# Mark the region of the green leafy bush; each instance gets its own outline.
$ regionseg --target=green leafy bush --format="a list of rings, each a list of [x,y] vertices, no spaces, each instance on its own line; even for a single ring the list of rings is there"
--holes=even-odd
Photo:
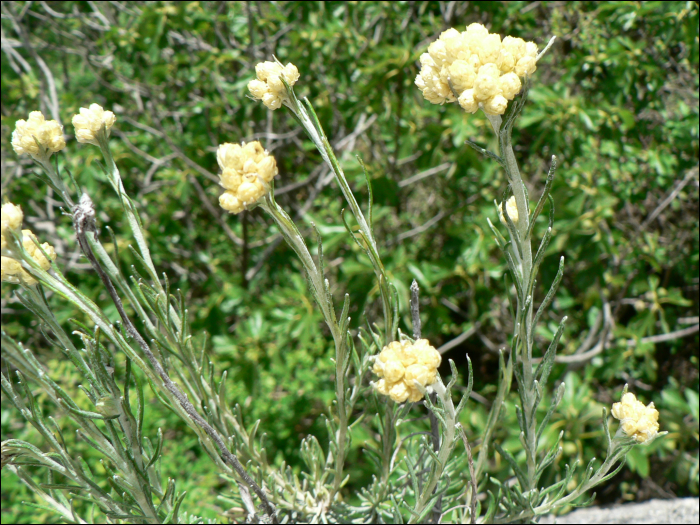
[[[561,169],[550,190],[557,205],[555,232],[540,269],[544,285],[555,278],[561,254],[571,263],[548,316],[535,335],[540,347],[554,336],[560,317],[569,315],[551,380],[567,382],[567,390],[542,439],[548,450],[564,429],[563,452],[542,480],[550,485],[566,463],[599,457],[604,444],[599,421],[601,406],[609,406],[619,385],[626,382],[658,407],[667,437],[628,455],[629,471],[624,471],[598,495],[601,501],[674,494],[697,494],[698,86],[697,4],[689,3],[477,4],[238,4],[133,4],[101,6],[69,2],[46,5],[15,2],[3,7],[3,29],[9,40],[2,66],[3,192],[22,205],[36,235],[55,244],[64,273],[114,321],[119,316],[96,276],[79,256],[69,218],[61,216],[55,191],[33,183],[31,163],[8,150],[14,122],[36,109],[65,122],[81,107],[96,101],[119,114],[111,146],[127,192],[141,218],[154,264],[186,298],[191,332],[220,372],[227,369],[227,402],[241,404],[247,427],[260,418],[272,465],[287,461],[297,473],[306,468],[299,444],[308,434],[327,440],[323,417],[335,391],[330,334],[323,331],[299,263],[268,216],[257,209],[232,219],[214,205],[218,194],[214,148],[223,142],[260,139],[279,161],[275,198],[312,240],[311,221],[323,237],[326,272],[336,298],[349,294],[352,332],[383,316],[371,265],[359,246],[350,242],[341,218],[343,203],[321,157],[293,119],[245,99],[255,64],[274,54],[303,72],[297,92],[311,99],[358,201],[367,202],[365,175],[355,156],[362,157],[373,187],[375,233],[387,272],[398,291],[399,328],[411,334],[408,284],[415,278],[420,286],[423,335],[437,347],[446,344],[460,374],[467,378],[466,352],[475,369],[474,395],[460,419],[469,436],[482,436],[498,379],[498,348],[509,347],[513,330],[503,278],[507,270],[485,221],[497,221],[492,199],[500,199],[508,184],[498,164],[464,145],[467,138],[491,150],[499,149],[484,116],[465,115],[457,105],[434,106],[424,102],[413,85],[419,57],[442,30],[482,21],[493,31],[543,43],[554,33],[560,38],[539,69],[513,140],[524,173],[541,175],[525,181],[531,196],[539,196],[551,154],[558,156]],[[216,507],[212,494],[233,494],[185,423],[172,413],[149,403],[143,433],[165,432],[162,474],[176,479],[187,500],[213,502],[195,512],[213,520],[240,504],[224,498]],[[139,261],[130,251],[123,205],[108,189],[97,148],[82,147],[58,160],[98,205],[105,249],[115,255],[104,228],[113,227],[124,273]],[[40,323],[18,304],[11,287],[3,285],[3,331],[35,351],[53,376],[72,386],[83,382],[45,339]],[[361,448],[371,431],[356,434],[346,461],[351,480],[342,493],[349,502],[375,468]],[[29,513],[18,502],[32,498],[3,469],[3,520],[52,521],[53,515]],[[3,398],[2,437],[48,446]],[[509,397],[493,438],[507,450],[518,449],[515,397]],[[51,297],[57,323],[72,332],[68,319],[83,319],[77,310]],[[513,474],[497,454],[489,459],[489,473],[503,482]],[[84,442],[72,440],[72,450],[92,466],[99,456]],[[46,415],[56,412],[47,398],[38,399]],[[22,468],[36,476],[46,474],[30,465]],[[533,233],[539,239],[545,231],[542,220]]]

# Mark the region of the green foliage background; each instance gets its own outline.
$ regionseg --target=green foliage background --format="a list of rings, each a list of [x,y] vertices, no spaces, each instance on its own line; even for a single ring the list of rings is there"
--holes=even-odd
[[[8,2],[2,4],[2,27],[8,47],[2,59],[2,197],[24,207],[26,224],[59,251],[59,265],[116,319],[96,277],[78,257],[69,218],[62,216],[47,188],[37,187],[27,158],[17,158],[8,143],[15,121],[40,108],[47,117],[61,119],[68,139],[73,133],[70,118],[80,108],[96,102],[118,114],[112,147],[127,190],[140,208],[156,266],[187,295],[193,332],[211,336],[207,347],[219,371],[228,370],[231,398],[242,405],[247,423],[261,418],[270,455],[300,468],[298,442],[308,433],[324,436],[320,417],[333,397],[330,335],[325,332],[293,252],[280,242],[271,221],[256,209],[240,216],[227,216],[217,205],[215,149],[219,143],[258,139],[274,153],[281,170],[276,182],[278,200],[301,225],[316,222],[323,236],[336,298],[348,292],[353,306],[351,327],[380,317],[370,264],[349,239],[339,216],[344,203],[334,182],[326,182],[323,161],[295,123],[283,110],[272,112],[248,98],[246,83],[254,77],[254,65],[275,55],[283,62],[293,62],[302,74],[296,93],[311,98],[355,190],[366,199],[360,155],[374,182],[376,236],[382,257],[401,294],[402,330],[409,332],[408,285],[416,278],[422,290],[423,333],[437,347],[474,328],[474,334],[446,353],[466,373],[466,353],[474,361],[477,397],[467,406],[462,420],[473,440],[485,426],[488,401],[494,394],[498,352],[512,331],[503,278],[506,268],[486,225],[487,217],[496,222],[494,203],[506,189],[506,177],[494,163],[463,144],[467,138],[496,149],[484,115],[465,115],[457,105],[434,106],[425,101],[413,85],[420,55],[444,29],[482,22],[492,31],[535,41],[542,47],[552,34],[558,42],[537,68],[529,102],[515,131],[516,154],[532,195],[539,195],[551,155],[556,153],[560,166],[553,190],[556,206],[555,235],[542,267],[542,286],[549,286],[561,255],[567,256],[566,273],[550,318],[539,334],[541,347],[551,336],[563,314],[569,316],[561,355],[573,354],[589,335],[598,342],[604,309],[610,309],[609,337],[600,353],[578,365],[557,364],[552,375],[556,382],[566,379],[568,392],[552,421],[548,441],[565,429],[564,453],[552,470],[602,454],[601,407],[615,402],[624,382],[645,402],[654,401],[668,436],[645,448],[634,448],[628,467],[599,491],[598,502],[698,495],[698,332],[657,342],[651,336],[679,331],[698,324],[698,6],[696,2]],[[187,427],[154,402],[146,423],[165,432],[164,475],[176,478],[193,513],[220,519],[232,488],[220,479]],[[99,221],[115,229],[121,256],[130,265],[123,215],[98,167],[99,149],[70,141],[58,163],[71,171],[100,208]],[[12,296],[13,286],[2,285],[3,328],[41,354],[51,375],[76,388],[80,381],[49,346],[32,318]],[[51,515],[21,505],[31,494],[5,471],[2,472],[2,522],[51,521]],[[19,438],[41,445],[32,429],[2,400],[2,439]],[[362,436],[355,436],[346,498],[372,475],[361,455]],[[510,403],[496,437],[509,450],[519,449],[513,405]],[[507,477],[506,463],[493,458],[494,475]],[[65,322],[76,313],[53,298]],[[96,462],[92,449],[77,441],[75,447]],[[59,113],[50,117],[54,83]]]

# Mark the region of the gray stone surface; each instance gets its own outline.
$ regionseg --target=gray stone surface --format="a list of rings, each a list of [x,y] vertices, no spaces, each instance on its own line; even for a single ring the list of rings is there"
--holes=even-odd
[[[700,519],[699,510],[699,498],[679,498],[677,499],[654,499],[640,503],[632,503],[606,507],[595,507],[578,509],[564,516],[558,517],[548,516],[540,521],[540,523],[579,524],[698,524]]]

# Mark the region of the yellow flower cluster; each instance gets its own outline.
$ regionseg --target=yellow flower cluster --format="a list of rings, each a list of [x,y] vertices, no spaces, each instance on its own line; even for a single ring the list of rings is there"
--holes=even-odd
[[[281,79],[282,77],[290,87],[294,85],[300,76],[298,68],[289,62],[285,67],[275,62],[266,61],[256,65],[256,71],[257,79],[250,81],[248,87],[251,94],[257,99],[262,101],[269,109],[274,110],[280,108],[282,104],[287,98],[286,89]]]
[[[237,144],[228,143],[220,145],[217,152],[217,161],[222,171],[220,175],[221,185],[226,191],[220,196],[219,201],[221,207],[231,213],[239,213],[252,205],[270,190],[269,184],[278,173],[275,159],[265,151],[259,141],[249,143]]]
[[[506,205],[505,205],[507,213],[513,223],[513,224],[517,224],[519,220],[519,216],[515,198],[516,197],[512,196],[506,201]],[[503,213],[502,209],[502,205],[498,205],[498,209],[500,221],[507,226],[507,221]]]
[[[406,401],[415,402],[423,398],[423,394],[415,384],[416,382],[425,387],[435,382],[437,369],[441,362],[441,354],[425,339],[417,339],[414,344],[409,341],[395,341],[384,347],[376,359],[373,368],[374,373],[381,378],[378,382],[372,384],[376,391],[391,398],[394,402],[401,403]]]
[[[474,113],[481,107],[485,113],[492,115],[504,114],[509,100],[515,97],[522,87],[520,79],[535,72],[538,48],[535,43],[508,36],[501,41],[500,35],[489,33],[484,25],[473,23],[463,33],[453,28],[443,32],[437,41],[433,42],[420,58],[421,70],[415,81],[425,99],[434,104],[457,101],[466,112]]]
[[[39,111],[34,111],[29,114],[28,120],[18,120],[14,131],[13,131],[11,143],[14,150],[18,155],[27,154],[31,155],[35,160],[45,160],[53,154],[65,148],[66,144],[63,135],[63,127],[55,120],[46,121],[44,115]]]
[[[31,286],[37,283],[36,279],[24,269],[18,261],[11,257],[0,256],[1,276],[1,281]],[[29,228],[22,231],[22,243],[24,248],[32,258],[36,260],[44,270],[49,270],[51,260],[56,260],[56,253],[53,247],[47,243],[41,244],[49,259],[47,259],[35,243],[36,238]],[[1,239],[3,252],[8,246],[6,235],[12,230],[18,231],[21,226],[23,218],[23,214],[20,207],[11,203],[7,203],[2,206],[1,215]]]
[[[2,205],[0,214],[1,218],[0,222],[1,242],[1,246],[2,250],[5,250],[7,246],[6,235],[9,230],[14,230],[16,231],[20,229],[23,219],[23,213],[20,207],[9,202]]]
[[[106,137],[109,137],[111,129],[116,120],[115,114],[110,111],[105,111],[100,105],[93,103],[87,108],[80,108],[79,114],[73,116],[72,123],[75,129],[77,141],[81,143],[87,143],[99,146],[97,135],[104,125]]]
[[[621,402],[613,404],[611,412],[614,417],[621,421],[621,427],[626,434],[641,443],[646,443],[650,441],[657,435],[659,429],[658,418],[660,413],[656,410],[653,401],[646,406],[642,402],[638,401],[635,395],[628,392],[623,395]]]

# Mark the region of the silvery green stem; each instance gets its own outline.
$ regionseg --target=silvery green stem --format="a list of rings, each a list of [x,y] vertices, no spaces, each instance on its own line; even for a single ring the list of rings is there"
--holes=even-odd
[[[498,138],[501,156],[505,162],[506,172],[518,211],[518,221],[514,225],[517,231],[517,240],[511,233],[512,249],[517,243],[519,252],[520,271],[522,279],[520,287],[522,293],[517,295],[517,309],[513,339],[518,342],[510,351],[515,354],[516,361],[515,366],[522,365],[523,384],[519,385],[523,402],[523,412],[525,420],[524,438],[526,449],[528,487],[521,487],[524,492],[535,488],[537,439],[536,420],[534,412],[536,397],[532,360],[532,347],[530,335],[533,331],[533,308],[532,299],[527,296],[532,279],[533,261],[532,255],[529,204],[527,198],[527,192],[516,161],[510,133],[501,133],[502,120],[500,116],[487,116]],[[519,277],[514,275],[515,280]]]
[[[154,288],[165,304],[165,308],[172,325],[179,328],[183,326],[183,322],[177,310],[172,304],[159,278],[150,254],[150,250],[146,241],[143,226],[134,204],[125,191],[120,173],[109,148],[109,141],[104,128],[96,135],[106,164],[107,174],[113,189],[118,196],[131,229],[138,246],[141,260],[147,271]],[[179,350],[181,355],[185,356],[189,350],[184,342],[184,334],[180,334],[179,338],[162,323],[159,332],[116,265],[112,261],[98,239],[87,235],[87,241],[95,252],[111,280],[118,285],[120,291],[126,295],[150,334],[162,333],[172,348]],[[189,372],[196,388],[189,388],[190,392],[200,401],[207,389],[206,384],[202,380],[201,374],[193,368],[191,359],[182,359]],[[183,381],[189,386],[184,376],[180,374]]]
[[[335,469],[333,491],[330,500],[332,501],[342,482],[348,426],[348,421],[346,401],[346,390],[344,365],[348,358],[347,354],[348,350],[345,340],[346,336],[337,321],[328,282],[324,278],[322,270],[317,266],[308,250],[305,242],[295,224],[284,210],[276,203],[271,192],[260,201],[260,206],[274,219],[288,244],[295,252],[304,266],[310,282],[314,297],[322,312],[325,321],[331,332],[335,346],[335,381],[338,416],[338,428],[336,432]],[[345,323],[345,318],[340,320]]]
[[[512,379],[512,369],[513,365],[512,352],[508,354],[507,364],[503,357],[503,353],[499,352],[499,373],[502,374],[498,384],[496,397],[492,405],[481,441],[481,445],[475,469],[475,479],[479,480],[484,469],[487,461],[493,434],[500,415],[500,411],[507,396],[510,390]]]
[[[609,450],[605,461],[595,472],[592,464],[595,458],[592,459],[583,475],[583,479],[574,490],[562,498],[561,493],[566,487],[567,481],[571,481],[573,470],[567,466],[567,475],[562,483],[565,485],[560,489],[558,494],[552,494],[552,497],[546,497],[543,503],[534,507],[523,511],[516,515],[509,514],[501,518],[494,519],[492,523],[530,522],[539,516],[550,514],[554,511],[575,503],[577,499],[596,486],[614,476],[624,465],[626,455],[635,444],[623,440],[614,440],[613,447]],[[616,462],[621,461],[615,468]],[[615,470],[611,472],[614,466]]]
[[[169,300],[161,283],[151,257],[150,250],[146,241],[142,225],[133,203],[125,191],[120,173],[109,148],[109,141],[104,128],[97,134],[100,148],[106,164],[107,174],[114,190],[122,204],[126,217],[138,246],[140,254],[151,279],[158,293],[162,294],[166,301],[170,301]],[[173,322],[177,326],[181,325],[181,321],[176,310],[170,305],[169,310],[169,314]]]
[[[216,445],[222,457],[236,472],[241,478],[256,494],[260,499],[266,515],[273,523],[277,523],[275,507],[268,500],[266,495],[247,473],[235,455],[231,453],[220,435],[196,410],[189,400],[175,384],[151,351],[149,346],[133,325],[123,308],[122,302],[109,278],[99,264],[92,251],[86,238],[88,234],[96,235],[95,214],[94,205],[87,194],[82,194],[79,205],[74,208],[73,215],[74,228],[81,248],[102,281],[114,303],[122,320],[127,334],[136,341],[167,390],[176,400],[192,421],[202,428]]]
[[[46,158],[45,160],[37,162],[45,172],[48,179],[44,179],[59,195],[69,208],[73,207],[74,203],[70,196],[70,193],[62,179],[58,174],[54,166],[51,162],[50,158]]]
[[[119,171],[109,149],[109,144],[104,128],[98,133],[98,139],[108,170],[108,176],[113,188],[119,197],[147,268],[156,288],[165,296],[161,283],[155,276],[156,272],[153,265],[140,221],[134,210],[133,205],[125,192]],[[116,283],[123,294],[127,296],[131,304],[150,332],[154,333],[156,328],[124,278],[121,272],[109,256],[99,239],[88,236],[87,240],[112,281]],[[69,209],[73,210],[75,203],[71,197],[70,192],[60,176],[50,158],[36,161],[45,173],[40,177],[57,192]],[[180,325],[180,321],[177,311],[171,307],[170,314],[176,327]],[[165,334],[172,344],[176,344],[169,332],[165,330]],[[77,186],[71,175],[71,180]]]
[[[22,347],[3,332],[3,344],[4,356],[19,370],[18,375],[22,381],[24,375],[41,385],[44,391],[56,406],[69,408],[71,415],[81,428],[81,433],[86,436],[94,447],[111,460],[123,475],[125,483],[132,488],[129,492],[149,522],[159,522],[152,500],[151,487],[144,477],[143,459],[140,450],[128,444],[136,439],[127,414],[120,410],[119,421],[123,428],[126,445],[122,445],[119,433],[113,421],[103,420],[109,437],[95,425],[94,419],[100,415],[81,410],[64,390],[57,383],[53,382],[30,350]],[[37,455],[43,453],[20,441],[16,441],[16,447],[34,452],[33,456],[45,466],[66,476],[75,483],[94,493],[92,494],[110,507],[114,503],[109,496],[91,482],[76,465],[77,461],[70,455],[62,440],[57,437],[54,430],[47,427],[45,419],[34,403],[28,398],[30,409],[16,393],[12,385],[3,375],[2,380],[5,393],[24,416],[50,444],[52,448],[62,459],[60,463]],[[104,385],[96,384],[96,391],[105,391]],[[132,454],[128,454],[122,446],[130,446]],[[115,405],[121,410],[121,404]]]
[[[360,228],[360,236],[364,243],[363,247],[369,258],[375,272],[381,294],[385,324],[385,343],[387,344],[395,339],[395,328],[394,309],[392,305],[392,295],[384,266],[379,255],[371,227],[371,203],[370,201],[369,222],[365,217],[348,183],[344,173],[309,101],[305,98],[303,104],[299,102],[292,88],[288,86],[287,90],[289,98],[286,105],[295,115],[306,131],[327,165],[333,172],[340,188]]]
[[[126,334],[135,341],[146,355],[151,366],[147,365],[129,343],[124,336],[92,301],[69,283],[61,273],[57,266],[53,266],[56,277],[43,270],[37,261],[23,251],[21,259],[22,266],[44,285],[67,299],[80,309],[115,346],[123,351],[149,378],[152,383],[161,387],[171,403],[172,408],[197,432],[198,436],[224,470],[231,473],[230,466],[260,498],[269,520],[277,522],[274,506],[270,504],[264,492],[248,475],[238,460],[228,449],[218,432],[203,418],[199,415],[187,398],[173,382],[150,350],[149,346],[137,331],[124,311],[121,301],[109,278],[97,261],[87,240],[88,234],[95,235],[94,208],[88,196],[84,194],[81,198],[80,204],[73,208],[74,225],[80,246],[97,272],[113,300],[123,322]]]
[[[416,523],[417,517],[422,516],[425,512],[436,487],[442,475],[450,455],[454,448],[457,426],[457,412],[450,396],[440,378],[431,387],[440,399],[444,412],[444,422],[442,439],[437,456],[437,461],[433,464],[431,471],[413,510],[415,513],[411,517],[408,523]]]

